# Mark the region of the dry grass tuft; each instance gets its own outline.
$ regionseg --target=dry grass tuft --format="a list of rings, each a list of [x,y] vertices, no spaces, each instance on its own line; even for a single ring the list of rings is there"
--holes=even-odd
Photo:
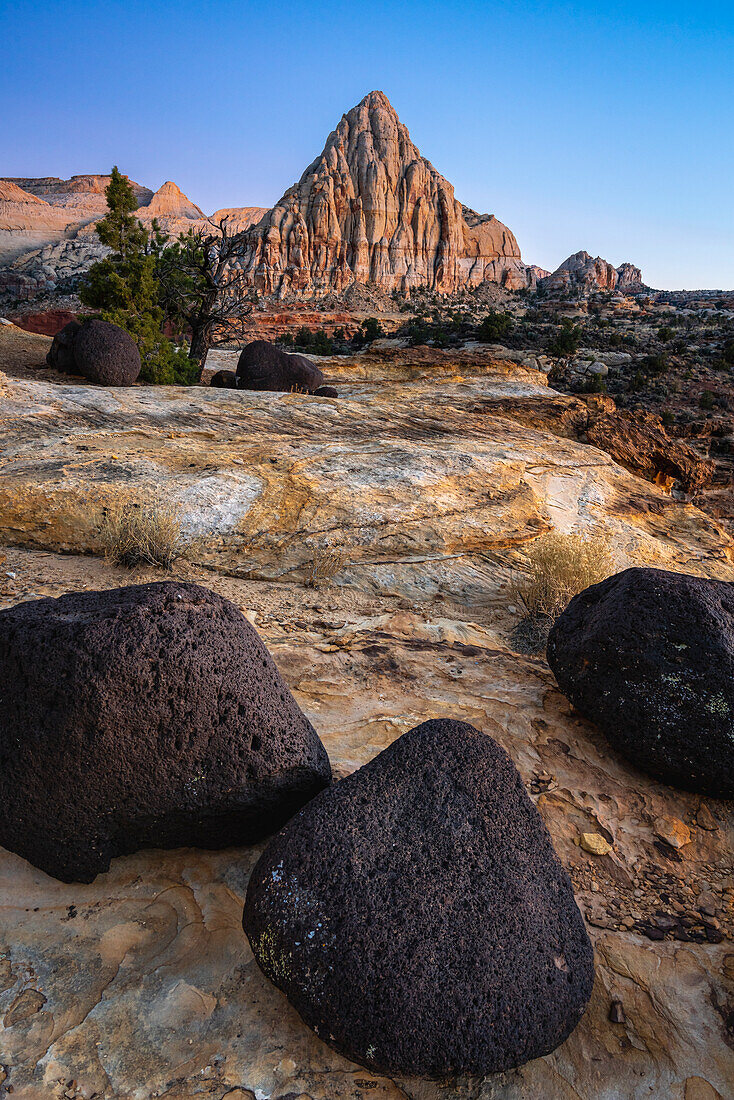
[[[175,561],[184,555],[189,546],[189,541],[183,532],[179,509],[154,500],[134,501],[120,496],[103,509],[99,529],[99,536],[106,558],[114,564],[132,568],[142,565],[150,565],[171,569]]]
[[[306,568],[306,586],[314,588],[324,582],[329,580],[339,572],[345,562],[345,556],[342,551],[328,547],[315,550],[313,561]]]
[[[514,584],[514,595],[525,607],[529,618],[553,620],[566,608],[572,597],[590,585],[600,582],[618,570],[609,536],[602,531],[586,535],[551,532],[531,545],[526,552],[528,571]]]

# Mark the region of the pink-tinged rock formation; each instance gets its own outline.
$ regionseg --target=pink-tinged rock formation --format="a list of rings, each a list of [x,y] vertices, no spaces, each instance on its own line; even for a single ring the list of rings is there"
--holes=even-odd
[[[528,286],[532,281],[512,232],[492,215],[479,215],[458,203],[452,187],[419,152],[385,95],[374,90],[346,115],[330,135],[322,153],[246,237],[243,264],[256,288],[267,294],[340,292],[354,282],[377,284],[390,291],[423,286],[445,294],[489,280],[511,287]]]
[[[155,192],[146,208],[139,213],[139,217],[159,218],[164,217],[178,219],[182,218],[191,219],[201,219],[205,217],[203,211],[188,199],[174,182],[168,180]]]
[[[612,264],[600,257],[593,258],[587,251],[580,251],[568,257],[552,274],[542,279],[543,288],[549,290],[561,290],[573,287],[585,291],[626,289],[642,285],[642,271],[628,262],[615,269]]]
[[[211,219],[215,224],[226,217],[228,224],[229,231],[240,232],[258,223],[267,212],[269,208],[259,207],[233,207],[220,209],[211,214]]]
[[[57,178],[0,178],[0,264],[5,264],[30,251],[48,246],[76,235],[80,229],[106,214],[105,189],[111,177],[102,175],[79,175],[65,181]],[[146,206],[153,197],[153,192],[130,180],[140,206]]]

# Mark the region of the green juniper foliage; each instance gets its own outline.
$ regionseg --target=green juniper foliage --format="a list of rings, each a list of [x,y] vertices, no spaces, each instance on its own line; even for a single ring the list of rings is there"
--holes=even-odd
[[[113,250],[111,255],[91,266],[80,289],[80,297],[83,303],[99,311],[101,318],[119,326],[131,334],[140,352],[142,364],[140,377],[142,381],[155,384],[190,384],[196,380],[196,369],[184,351],[175,347],[162,331],[166,316],[161,303],[157,267],[167,239],[154,220],[151,234],[133,214],[138,204],[130,182],[114,166],[106,192],[108,214],[97,224],[97,234],[101,242]]]

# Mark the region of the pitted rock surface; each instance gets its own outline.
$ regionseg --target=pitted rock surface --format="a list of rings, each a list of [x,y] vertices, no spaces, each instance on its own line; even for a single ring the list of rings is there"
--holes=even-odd
[[[19,604],[0,613],[0,844],[62,881],[88,882],[109,867],[111,858],[144,847],[169,848],[184,846],[218,848],[259,839],[280,825],[330,781],[330,764],[321,742],[296,703],[255,630],[233,604],[203,587],[184,583],[160,582],[102,592],[87,592]]]
[[[46,364],[50,367],[56,369],[62,373],[74,374],[77,369],[74,354],[74,344],[76,336],[81,329],[81,325],[76,321],[70,321],[54,336],[52,344],[46,356]]]
[[[615,748],[644,771],[669,784],[702,793],[734,797],[734,583],[655,569],[633,567],[590,587],[575,597],[553,626],[548,645],[548,661],[564,694],[583,715],[598,725]]]
[[[129,386],[135,382],[140,372],[141,362],[139,351],[132,337],[118,326],[98,319],[84,324],[74,338],[73,353],[78,372],[84,375],[89,381],[106,386]]]
[[[315,799],[274,838],[252,872],[242,921],[257,961],[317,1035],[347,1057],[379,1072],[443,1078],[464,1073],[481,1075],[510,1069],[554,1050],[575,1028],[590,996],[593,982],[593,953],[571,887],[546,830],[509,756],[494,740],[466,723],[445,719],[425,722],[402,736],[368,764]]]
[[[256,340],[247,345],[240,354],[236,371],[239,388],[258,391],[290,392],[296,390],[303,392],[312,392],[324,384],[324,377],[321,371],[308,359],[303,355],[286,353],[264,340]]]
[[[233,389],[237,388],[237,378],[234,370],[217,370],[212,376],[210,382],[210,386],[214,388],[224,388]]]

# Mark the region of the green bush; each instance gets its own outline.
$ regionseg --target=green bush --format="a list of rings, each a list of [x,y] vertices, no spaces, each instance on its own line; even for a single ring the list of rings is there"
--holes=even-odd
[[[480,324],[477,329],[477,337],[480,341],[490,343],[497,342],[509,334],[513,327],[513,318],[509,313],[492,310],[487,315]]]
[[[552,354],[560,356],[568,356],[576,352],[579,346],[582,335],[582,330],[578,325],[574,325],[570,319],[564,318],[556,333],[550,341],[548,345],[548,351]]]
[[[714,408],[716,401],[716,396],[713,391],[707,389],[702,391],[699,397],[698,403],[700,408],[704,410],[710,410]]]

